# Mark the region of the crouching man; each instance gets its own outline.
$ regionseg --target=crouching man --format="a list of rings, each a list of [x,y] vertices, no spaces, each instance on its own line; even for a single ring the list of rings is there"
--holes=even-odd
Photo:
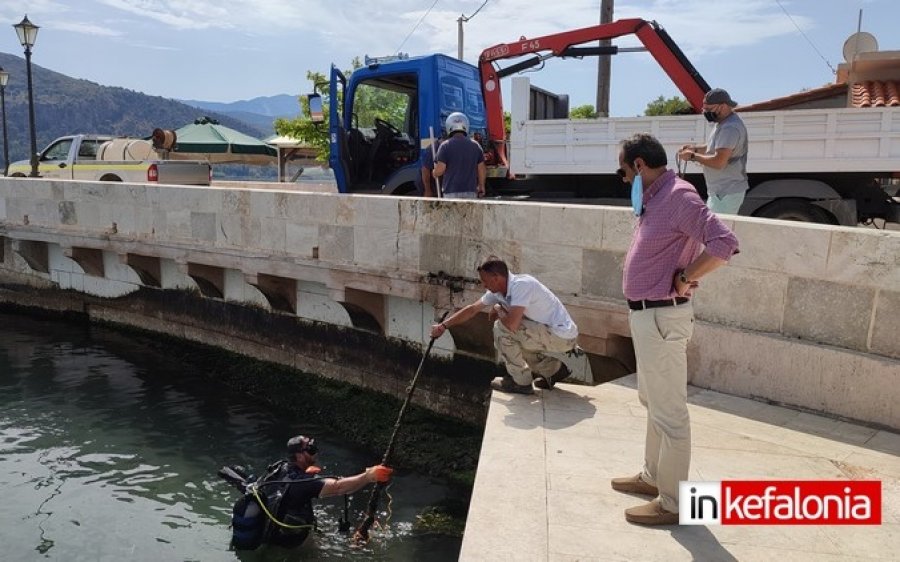
[[[537,388],[548,389],[571,374],[566,365],[545,352],[569,352],[575,348],[578,334],[577,328],[563,304],[547,287],[530,275],[510,273],[507,263],[492,255],[477,270],[486,292],[479,300],[462,308],[442,322],[431,327],[431,337],[440,337],[449,327],[466,322],[488,307],[489,317],[493,322],[494,344],[508,373],[501,380],[492,382],[492,389],[510,393],[533,394],[532,381]]]

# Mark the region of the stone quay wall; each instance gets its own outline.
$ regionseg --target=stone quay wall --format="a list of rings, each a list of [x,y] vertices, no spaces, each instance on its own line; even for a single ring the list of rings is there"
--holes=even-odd
[[[507,260],[514,271],[533,274],[551,288],[568,307],[580,329],[582,347],[590,353],[596,383],[635,369],[621,284],[621,269],[635,221],[626,208],[564,204],[487,201],[442,201],[417,198],[301,192],[257,187],[199,187],[0,178],[0,284],[70,290],[99,299],[115,299],[144,290],[185,290],[218,302],[241,304],[323,325],[373,333],[389,341],[420,345],[428,342],[428,327],[445,309],[469,303],[481,294],[474,267],[491,253]],[[694,299],[697,323],[689,351],[690,382],[698,386],[898,429],[900,420],[900,233],[728,216],[742,249],[728,266],[703,279]],[[494,358],[487,318],[479,318],[444,335],[435,345],[438,356]],[[339,378],[342,370],[319,359],[295,356],[284,362]],[[156,328],[200,340],[196,332],[160,324]],[[428,406],[453,412],[454,407],[435,397]],[[117,320],[139,324],[152,313],[145,310],[135,318]],[[372,378],[355,383],[379,388]],[[264,349],[246,352],[265,356]]]

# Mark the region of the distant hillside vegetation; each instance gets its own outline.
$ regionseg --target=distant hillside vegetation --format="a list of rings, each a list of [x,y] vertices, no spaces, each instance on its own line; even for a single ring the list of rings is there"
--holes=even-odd
[[[38,151],[59,136],[82,133],[110,134],[143,137],[149,136],[155,127],[175,129],[190,123],[202,115],[209,115],[225,125],[260,139],[268,135],[265,131],[232,117],[196,108],[174,100],[156,96],[151,96],[123,88],[104,86],[85,80],[72,78],[32,63],[34,89],[36,131]],[[28,159],[29,146],[27,81],[24,57],[0,53],[0,66],[11,74],[6,89],[6,110],[8,127],[10,161]]]
[[[255,126],[271,134],[274,133],[274,120],[279,117],[290,119],[296,118],[299,114],[301,109],[298,96],[283,94],[278,95],[259,97],[252,99],[226,103],[197,100],[180,100],[189,105],[229,116]]]

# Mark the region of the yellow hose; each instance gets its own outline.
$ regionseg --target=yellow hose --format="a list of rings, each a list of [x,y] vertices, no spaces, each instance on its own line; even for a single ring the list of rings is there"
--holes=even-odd
[[[258,494],[258,487],[254,485],[250,487],[250,488],[254,497],[261,508],[271,521],[281,527],[289,529],[299,529],[308,528],[313,529],[314,525],[310,524],[300,525],[292,525],[284,523],[278,520],[271,514]]]

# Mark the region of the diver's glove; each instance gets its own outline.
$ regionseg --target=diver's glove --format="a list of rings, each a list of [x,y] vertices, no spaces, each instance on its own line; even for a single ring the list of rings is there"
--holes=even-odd
[[[393,472],[393,469],[384,465],[375,465],[377,466],[368,467],[365,472],[367,479],[371,482],[375,482],[384,483],[389,481]]]

